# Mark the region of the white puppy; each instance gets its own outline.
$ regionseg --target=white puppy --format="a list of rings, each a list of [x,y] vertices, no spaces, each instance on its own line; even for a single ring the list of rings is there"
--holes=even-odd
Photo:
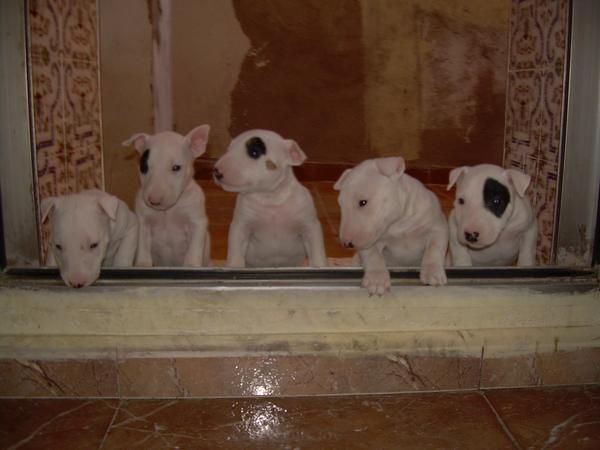
[[[138,224],[135,214],[131,212],[125,203],[113,196],[98,190],[89,190],[74,194],[43,199],[41,203],[42,222],[50,218],[50,235],[47,262],[49,266],[58,266],[62,278],[68,286],[80,288],[91,284],[97,280],[101,265],[126,267],[133,264],[136,250],[138,234]]]
[[[175,132],[162,132],[152,135],[141,133],[135,134],[123,143],[124,146],[134,145],[140,156],[139,167],[141,186],[137,194],[135,209],[139,220],[140,228],[136,266],[207,266],[210,260],[210,240],[208,230],[208,221],[205,210],[205,199],[203,191],[194,180],[194,160],[205,152],[209,133],[209,125],[202,125],[191,130],[185,137]]]
[[[448,244],[448,233],[447,224],[437,197],[420,182],[405,173],[405,162],[400,156],[367,160],[352,169],[346,170],[333,188],[340,191],[338,199],[341,209],[340,241],[345,248],[356,248],[365,271],[362,285],[372,294],[381,295],[390,288],[390,276],[386,265],[403,266],[421,266],[420,279],[424,284],[441,285],[448,283],[443,265]]]
[[[519,266],[529,266],[535,263],[537,235],[537,222],[529,200],[525,195],[530,182],[530,176],[513,169],[505,169],[496,165],[482,164],[477,166],[456,168],[450,172],[448,190],[456,183],[456,194],[454,208],[449,216],[450,242],[450,255],[454,266],[487,266],[512,265],[516,261]]]
[[[301,265],[307,256],[310,266],[327,266],[327,260],[324,248],[323,235],[310,192],[296,180],[292,167],[302,164],[307,157],[295,141],[283,138],[275,132],[264,130],[249,130],[233,139],[226,152],[215,164],[213,178],[225,191],[238,192],[234,215],[229,231],[227,265],[231,267],[288,267]]]

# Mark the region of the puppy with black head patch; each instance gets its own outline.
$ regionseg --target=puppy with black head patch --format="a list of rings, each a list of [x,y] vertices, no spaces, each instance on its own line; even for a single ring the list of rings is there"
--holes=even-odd
[[[140,155],[139,166],[140,181],[141,185],[136,198],[135,210],[139,220],[139,240],[136,261],[137,266],[207,266],[210,260],[210,237],[208,231],[208,220],[205,210],[205,199],[203,191],[194,179],[194,160],[205,152],[210,128],[205,124],[193,129],[185,136],[169,131],[160,132],[153,135],[142,133],[135,134],[123,143],[124,147],[133,145]]]
[[[496,165],[482,164],[476,166],[455,168],[450,172],[448,190],[456,184],[456,193],[454,207],[449,216],[449,225],[450,235],[449,246],[452,263],[456,266],[504,266],[516,263],[520,266],[530,266],[535,264],[535,259],[537,236],[537,221],[529,200],[525,194],[530,182],[530,176],[513,169],[505,169]]]
[[[294,140],[285,139],[275,132],[266,130],[249,130],[234,138],[225,153],[214,165],[213,180],[225,190],[238,193],[232,222],[229,231],[227,263],[228,267],[291,267],[301,265],[307,257],[309,265],[315,267],[328,266],[324,248],[323,235],[311,194],[295,177],[292,167],[301,165],[307,157]]]

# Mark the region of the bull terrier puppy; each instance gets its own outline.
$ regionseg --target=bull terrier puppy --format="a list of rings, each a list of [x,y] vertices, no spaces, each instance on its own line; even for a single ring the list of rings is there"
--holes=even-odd
[[[340,241],[344,247],[357,249],[360,261],[365,270],[362,285],[371,294],[381,295],[390,289],[390,277],[387,266],[420,266],[420,279],[423,284],[442,285],[447,283],[444,264],[448,243],[448,233],[447,224],[437,197],[420,182],[405,173],[405,162],[400,156],[365,160],[353,169],[346,169],[333,188],[340,191],[338,199],[341,209]]]
[[[102,265],[124,267],[133,266],[138,236],[138,222],[134,213],[130,211],[126,204],[117,198],[99,190],[87,190],[79,193],[43,199],[41,203],[42,222],[50,219],[50,232],[47,265],[58,266],[62,278],[68,286],[78,288],[90,285],[97,280]]]
[[[450,232],[449,245],[452,262],[454,266],[488,266],[511,265],[516,261],[518,266],[529,266],[535,263],[537,235],[537,221],[529,200],[525,194],[530,182],[530,176],[519,171],[488,164],[482,164],[476,166],[455,168],[450,172],[448,190],[456,184],[456,193],[454,207],[449,216],[449,228]]]
[[[248,130],[233,139],[226,152],[215,164],[213,178],[224,190],[238,193],[232,222],[229,230],[227,263],[228,267],[289,267],[301,265],[307,256],[309,265],[317,267],[328,266],[324,248],[323,235],[311,194],[295,177],[292,167],[301,165],[307,157],[295,141],[283,138],[275,132],[264,130]]]
[[[150,135],[142,133],[135,134],[122,143],[126,146],[133,145],[140,155],[139,166],[141,186],[137,194],[135,208],[140,227],[136,265],[141,266],[207,266],[210,260],[210,239],[208,231],[208,221],[205,209],[205,197],[203,191],[194,180],[194,160],[205,152],[209,134],[209,125],[202,125],[193,129],[185,136],[168,131]]]

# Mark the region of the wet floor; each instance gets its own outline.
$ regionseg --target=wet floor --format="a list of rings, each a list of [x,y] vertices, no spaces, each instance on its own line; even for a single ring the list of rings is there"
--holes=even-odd
[[[543,449],[600,449],[600,386],[575,387],[352,396],[265,398],[140,400],[29,399],[0,400],[0,447],[26,449],[339,449]]]

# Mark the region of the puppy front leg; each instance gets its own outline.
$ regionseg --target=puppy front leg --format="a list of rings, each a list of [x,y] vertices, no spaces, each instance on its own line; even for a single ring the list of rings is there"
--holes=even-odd
[[[234,268],[242,268],[246,266],[245,261],[249,238],[248,231],[240,222],[234,220],[230,226],[228,238],[227,266]]]
[[[302,237],[304,246],[307,253],[310,267],[324,267],[328,266],[327,258],[324,246],[323,232],[322,231],[321,225],[316,218],[311,224],[307,226],[306,231]]]
[[[537,219],[534,223],[523,235],[520,243],[519,252],[517,263],[518,266],[530,266],[535,265],[536,252],[536,248],[538,235],[538,230]]]
[[[146,223],[144,219],[140,218],[139,219],[138,242],[136,260],[136,266],[147,267],[152,267],[151,244],[151,232],[150,228]]]
[[[208,226],[208,222],[205,218],[194,222],[193,228],[188,245],[188,249],[184,258],[183,265],[188,266],[198,267],[202,266],[205,254],[205,247],[207,242]]]
[[[427,245],[425,249],[421,264],[420,279],[423,284],[438,286],[447,284],[447,277],[444,268],[444,261],[448,246],[448,230],[445,223],[437,226],[431,231]]]
[[[364,274],[362,282],[362,286],[367,289],[370,295],[376,294],[376,295],[380,296],[389,291],[391,286],[390,274],[386,266],[385,260],[380,249],[374,246],[366,250],[359,251],[361,261],[364,268]]]
[[[116,267],[129,267],[133,265],[136,253],[138,242],[138,237],[139,227],[137,223],[129,228],[120,243],[116,253],[115,254],[113,264]]]
[[[472,266],[472,260],[467,248],[461,244],[458,240],[458,232],[456,224],[453,215],[455,211],[452,211],[449,218],[449,249],[453,267],[454,266]]]

